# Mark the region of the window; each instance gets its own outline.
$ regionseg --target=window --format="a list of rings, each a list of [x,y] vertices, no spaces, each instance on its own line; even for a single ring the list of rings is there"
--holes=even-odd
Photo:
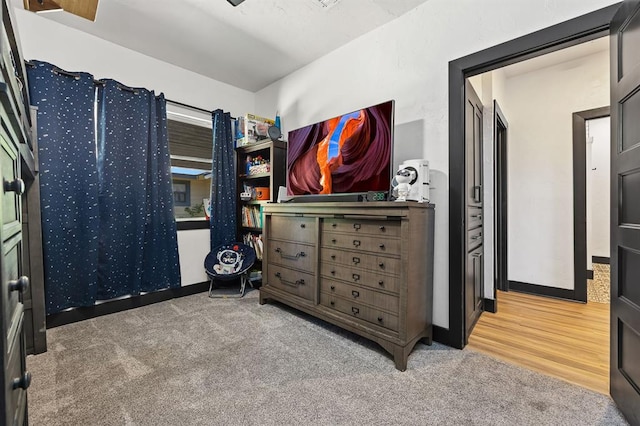
[[[205,206],[208,206],[210,196],[211,180],[211,170],[200,169],[171,166],[175,216],[177,220],[183,220],[206,219],[207,215],[205,211]],[[202,167],[206,167],[209,165],[203,164]]]
[[[173,179],[173,190],[174,206],[190,206],[190,182],[186,181],[181,181]]]
[[[208,217],[206,209],[209,203],[211,186],[212,140],[211,119],[209,114],[205,115],[190,111],[168,104],[167,119],[167,126],[171,157],[171,168],[175,217],[179,223],[178,227],[185,226],[192,226],[184,229],[191,229],[195,223],[186,223],[180,224],[180,222],[202,222],[203,228],[209,225],[204,221]]]

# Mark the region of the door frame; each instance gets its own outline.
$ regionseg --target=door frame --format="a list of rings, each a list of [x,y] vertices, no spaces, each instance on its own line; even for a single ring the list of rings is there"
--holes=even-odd
[[[508,164],[507,160],[508,146],[508,123],[499,105],[498,101],[494,99],[493,104],[493,141],[494,163],[494,266],[494,286],[493,313],[497,312],[497,290],[508,291],[509,287],[507,262],[508,258],[508,179],[507,174]]]
[[[610,106],[572,113],[573,151],[573,195],[574,217],[573,223],[574,227],[574,281],[573,300],[587,303],[587,199],[586,140],[586,121],[610,116]]]
[[[464,293],[465,259],[465,182],[464,107],[465,98],[464,85],[466,78],[535,57],[608,35],[611,21],[620,4],[618,3],[581,16],[449,62],[449,249],[449,330],[438,328],[436,335],[436,340],[460,349],[465,346],[465,297]]]

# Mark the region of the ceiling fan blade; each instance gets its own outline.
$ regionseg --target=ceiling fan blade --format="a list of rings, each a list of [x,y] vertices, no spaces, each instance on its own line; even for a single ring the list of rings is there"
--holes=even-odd
[[[31,11],[36,12],[51,11],[56,10],[60,10],[63,8],[53,0],[23,0],[24,8]]]
[[[35,12],[40,12],[58,10],[62,10],[92,21],[95,21],[97,10],[99,0],[23,0],[24,6],[25,9]]]

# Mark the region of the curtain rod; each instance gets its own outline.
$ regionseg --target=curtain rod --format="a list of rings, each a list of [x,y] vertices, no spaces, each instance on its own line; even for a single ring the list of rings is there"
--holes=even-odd
[[[165,98],[166,102],[179,106],[181,106],[190,109],[203,112],[210,114],[212,113],[212,111],[197,107],[184,103]],[[232,116],[230,118],[233,120],[237,119],[236,118]]]

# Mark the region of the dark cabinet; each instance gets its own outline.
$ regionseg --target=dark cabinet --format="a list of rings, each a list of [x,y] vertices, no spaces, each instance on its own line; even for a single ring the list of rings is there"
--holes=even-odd
[[[0,36],[0,156],[0,173],[2,177],[0,219],[0,293],[1,319],[0,357],[3,365],[0,395],[0,405],[2,409],[0,425],[27,425],[27,390],[31,382],[31,375],[26,369],[27,340],[31,342],[31,352],[37,351],[33,343],[38,340],[39,352],[45,351],[42,346],[44,333],[44,297],[43,292],[41,242],[36,160],[33,154],[34,144],[31,134],[31,113],[28,100],[26,74],[12,21],[12,7],[2,0],[2,32]],[[33,269],[39,269],[36,291],[28,273]],[[30,218],[27,210],[35,212]],[[34,318],[39,318],[38,323],[34,323]],[[37,255],[31,260],[33,251]]]

